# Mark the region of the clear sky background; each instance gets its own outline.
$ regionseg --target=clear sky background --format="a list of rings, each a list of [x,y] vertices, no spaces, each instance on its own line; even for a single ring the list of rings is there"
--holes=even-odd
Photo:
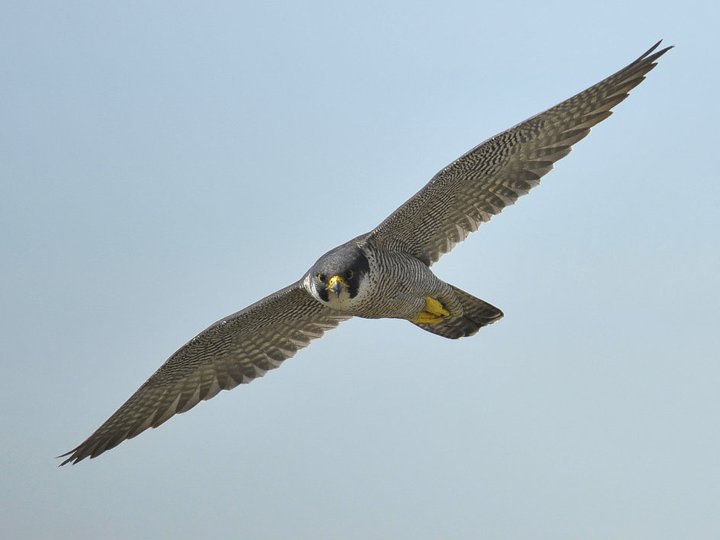
[[[717,2],[613,2],[552,2],[4,2],[0,22],[0,325],[2,452],[0,456],[0,537],[10,539],[186,539],[202,537],[256,539],[707,539],[720,537],[720,179],[718,175],[718,13]],[[176,348],[214,321],[295,280],[326,250],[375,226],[443,166],[479,142],[600,80],[630,62],[661,38],[676,46],[638,89],[529,195],[479,230],[434,268],[441,277],[504,309],[506,318],[469,339],[450,342],[401,321],[349,321],[260,380],[221,395],[94,460],[61,469],[53,458],[87,438]]]

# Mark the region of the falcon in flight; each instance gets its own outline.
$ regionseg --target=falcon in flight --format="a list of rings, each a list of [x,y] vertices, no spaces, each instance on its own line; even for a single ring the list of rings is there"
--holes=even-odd
[[[217,322],[182,346],[106,421],[90,437],[68,453],[62,464],[93,458],[140,433],[194,407],[199,402],[266,374],[331,328],[352,317],[406,319],[423,330],[451,339],[469,336],[504,316],[501,310],[438,278],[429,267],[486,221],[525,194],[597,124],[611,115],[611,109],[626,98],[671,47],[658,50],[660,41],[638,59],[611,76],[555,106],[483,142],[438,172],[425,186],[370,232],[359,236],[321,256],[301,279],[248,307]]]

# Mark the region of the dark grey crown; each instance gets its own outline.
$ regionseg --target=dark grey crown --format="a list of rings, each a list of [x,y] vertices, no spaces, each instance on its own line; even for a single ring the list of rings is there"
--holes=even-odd
[[[349,242],[331,250],[318,259],[309,272],[313,278],[318,295],[327,302],[327,292],[325,285],[330,277],[337,275],[341,277],[347,282],[351,299],[357,295],[360,282],[369,271],[369,261],[355,240]]]

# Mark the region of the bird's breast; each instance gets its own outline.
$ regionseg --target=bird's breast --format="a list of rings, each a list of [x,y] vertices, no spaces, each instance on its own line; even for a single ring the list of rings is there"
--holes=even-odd
[[[369,271],[361,282],[354,309],[354,315],[367,318],[412,318],[423,308],[426,295],[435,291],[442,282],[435,276],[426,265],[414,257],[403,253],[370,248],[365,249],[369,265]]]

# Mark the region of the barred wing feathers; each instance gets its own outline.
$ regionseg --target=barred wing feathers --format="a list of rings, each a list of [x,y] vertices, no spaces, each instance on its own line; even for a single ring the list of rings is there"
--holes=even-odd
[[[217,322],[196,336],[175,353],[103,424],[86,440],[76,448],[60,457],[70,456],[61,464],[78,462],[88,457],[93,458],[152,427],[157,427],[176,414],[188,411],[199,402],[213,397],[221,390],[228,390],[262,376],[330,329],[349,317],[324,306],[312,298],[298,282],[232,315]]]
[[[411,254],[430,265],[496,214],[538,185],[541,178],[552,169],[554,163],[568,154],[574,144],[586,136],[592,127],[611,115],[611,109],[626,98],[630,90],[642,82],[646,74],[656,66],[656,60],[672,47],[656,51],[660,41],[638,59],[613,75],[559,104],[493,137],[471,150],[437,173],[428,184],[393,213],[368,235],[368,241],[387,248],[398,249]]]

